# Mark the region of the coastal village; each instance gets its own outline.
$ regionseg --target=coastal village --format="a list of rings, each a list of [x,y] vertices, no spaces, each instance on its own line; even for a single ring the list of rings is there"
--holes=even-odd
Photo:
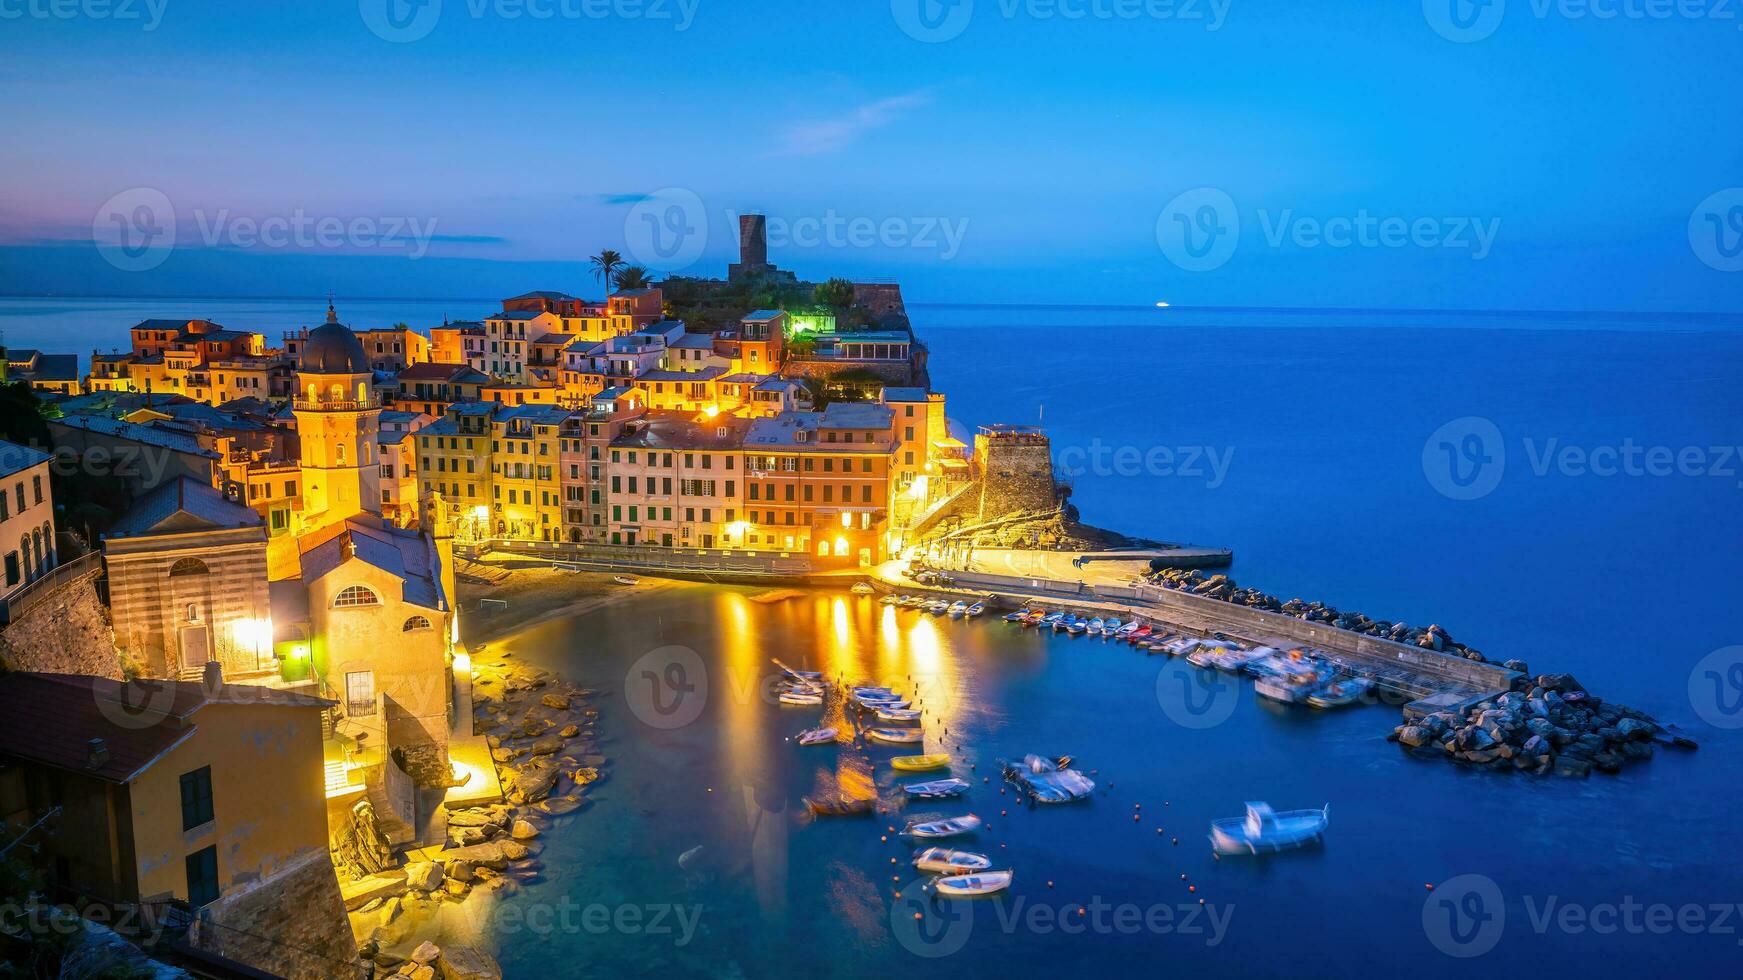
[[[1523,661],[1492,662],[1436,626],[1417,628],[1260,593],[1199,569],[1228,563],[1229,553],[1130,540],[1077,523],[1043,431],[1024,425],[954,431],[893,283],[803,282],[769,263],[759,216],[742,220],[740,260],[723,280],[649,280],[609,252],[594,259],[600,280],[618,286],[602,303],[551,290],[513,295],[475,321],[352,327],[331,298],[319,324],[275,338],[198,319],[149,319],[132,326],[130,350],[93,353],[83,377],[72,354],[8,350],[5,379],[33,405],[0,442],[0,699],[0,806],[11,895],[49,916],[113,926],[73,931],[125,963],[151,956],[198,976],[493,978],[501,971],[484,948],[423,939],[442,909],[540,882],[542,836],[586,809],[589,787],[611,776],[598,733],[598,691],[467,649],[460,626],[505,574],[488,558],[509,556],[574,573],[875,584],[890,605],[1006,600],[1011,622],[1114,635],[1181,655],[1198,643],[1217,667],[1231,650],[1298,645],[1336,654],[1340,669],[1410,700],[1393,739],[1471,763],[1580,776],[1645,756],[1667,736],[1650,718],[1590,696],[1568,675],[1532,676]],[[1098,614],[1094,622],[1041,611],[1048,605]]]

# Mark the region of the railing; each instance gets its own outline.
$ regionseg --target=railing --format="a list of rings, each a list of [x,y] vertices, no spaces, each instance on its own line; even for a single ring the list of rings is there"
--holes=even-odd
[[[312,401],[305,398],[296,398],[293,405],[294,410],[313,411],[365,411],[380,407],[373,399],[360,401],[353,399],[319,399]]]
[[[758,552],[735,549],[716,549],[652,546],[583,544],[491,538],[477,542],[479,548],[544,558],[586,568],[604,570],[631,570],[790,576],[808,575],[813,571],[814,564],[809,556],[791,552]]]
[[[8,624],[18,617],[23,615],[49,597],[62,586],[82,576],[102,569],[102,555],[97,552],[92,552],[69,562],[59,565],[32,581],[22,585],[15,591],[0,599],[0,625]]]

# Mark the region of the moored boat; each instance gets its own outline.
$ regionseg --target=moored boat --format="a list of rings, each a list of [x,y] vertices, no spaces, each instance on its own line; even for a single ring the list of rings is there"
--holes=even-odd
[[[864,595],[874,594],[875,589],[870,583],[864,582],[857,582],[852,586],[850,590],[853,594]]]
[[[890,761],[892,768],[902,771],[918,772],[943,768],[949,764],[950,756],[944,753],[934,753],[921,755],[893,757]]]
[[[969,814],[964,816],[908,823],[901,833],[908,836],[936,839],[969,834],[979,829],[983,822],[977,815]]]
[[[782,690],[778,696],[779,703],[786,705],[801,706],[821,706],[823,698],[822,694],[803,690]]]
[[[879,601],[882,605],[897,605],[900,601],[900,597],[892,593],[889,593],[882,596]]]
[[[965,615],[968,605],[965,601],[958,600],[947,607],[946,613],[951,618],[960,618]]]
[[[920,720],[922,712],[916,709],[880,708],[875,711],[878,720],[888,722],[907,722]]]
[[[923,742],[924,734],[921,729],[909,728],[873,728],[867,730],[865,734],[868,738],[878,741],[891,744],[917,744]]]
[[[1320,839],[1329,824],[1329,804],[1322,808],[1275,812],[1266,802],[1247,802],[1245,817],[1220,819],[1212,822],[1210,837],[1214,848],[1220,853],[1258,853],[1262,851],[1277,851],[1303,846]]]
[[[1334,680],[1307,696],[1306,701],[1309,705],[1320,708],[1329,708],[1345,706],[1361,700],[1373,687],[1373,680],[1366,678],[1343,678]]]
[[[963,874],[991,869],[991,859],[979,853],[936,847],[919,849],[914,853],[913,864],[916,869],[934,874]]]
[[[1006,870],[947,876],[938,879],[936,883],[937,895],[951,897],[971,897],[996,893],[1008,888],[1013,878],[1013,871]]]
[[[944,779],[907,784],[903,788],[906,795],[923,798],[946,798],[961,795],[971,787],[966,780],[953,777]]]
[[[796,737],[796,741],[801,745],[814,745],[830,743],[835,741],[839,733],[839,729],[832,726],[806,730],[799,733]]]
[[[618,584],[628,586],[640,585],[640,580],[635,577],[626,575],[613,575],[612,580]]]
[[[1003,617],[1006,622],[1016,623],[1020,623],[1028,619],[1030,615],[1030,609],[1024,608],[1007,614]]]
[[[965,612],[966,618],[976,618],[984,614],[987,608],[985,601],[978,601],[969,605]]]

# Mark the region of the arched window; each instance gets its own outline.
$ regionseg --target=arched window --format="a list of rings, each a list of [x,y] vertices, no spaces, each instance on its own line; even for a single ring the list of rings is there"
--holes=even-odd
[[[410,617],[405,623],[402,630],[404,632],[410,632],[420,630],[428,630],[433,627],[429,619],[421,615]]]
[[[333,602],[333,607],[338,608],[380,605],[380,598],[370,589],[363,586],[352,586],[346,588],[339,593]]]
[[[210,573],[208,567],[203,561],[196,558],[188,557],[176,561],[169,570],[170,577],[175,577],[193,575],[202,575]]]

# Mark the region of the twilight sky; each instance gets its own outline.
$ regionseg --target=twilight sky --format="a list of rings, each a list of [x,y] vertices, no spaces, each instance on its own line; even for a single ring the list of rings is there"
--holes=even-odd
[[[900,279],[913,301],[1697,311],[1743,311],[1743,5],[1662,0],[1404,0],[1388,3],[1264,0],[444,0],[309,0],[270,4],[168,0],[0,0],[0,188],[0,294],[488,297],[535,287],[598,295],[584,257],[614,247],[659,270],[719,275],[736,248],[734,214],[753,209],[770,214],[772,260],[803,275]]]

